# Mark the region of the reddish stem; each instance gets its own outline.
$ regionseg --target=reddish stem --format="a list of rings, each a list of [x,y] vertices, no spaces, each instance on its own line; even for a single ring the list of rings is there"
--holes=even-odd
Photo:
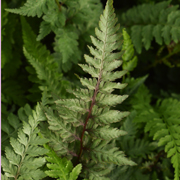
[[[95,101],[97,94],[99,90],[99,87],[101,79],[101,74],[102,74],[100,71],[100,76],[99,76],[97,84],[95,88],[94,94],[92,100],[89,110],[89,112],[86,119],[83,129],[80,140],[81,145],[80,150],[78,157],[77,162],[79,162],[82,152],[83,148],[83,140],[84,134],[86,130],[86,128],[88,121],[91,117],[92,110],[94,105],[95,105]]]

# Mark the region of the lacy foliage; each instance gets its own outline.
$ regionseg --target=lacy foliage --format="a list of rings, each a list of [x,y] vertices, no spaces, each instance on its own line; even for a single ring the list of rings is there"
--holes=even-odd
[[[127,27],[130,27],[131,31],[131,35],[132,41],[138,53],[141,53],[142,49],[144,46],[146,50],[150,49],[153,38],[155,38],[156,43],[160,44],[161,46],[164,42],[167,46],[168,45],[173,41],[176,43],[178,43],[180,39],[180,12],[178,8],[180,6],[176,5],[177,6],[170,5],[170,1],[165,1],[155,4],[145,4],[133,7],[133,8],[128,10],[127,12],[122,14],[121,21],[122,19],[121,23]]]
[[[23,127],[18,130],[18,138],[14,139],[16,138],[11,137],[10,140],[10,145],[12,146],[7,146],[5,149],[5,156],[7,157],[2,156],[1,158],[2,167],[4,174],[4,176],[11,178],[18,179],[41,179],[45,177],[46,176],[44,172],[39,168],[46,163],[45,159],[43,156],[47,151],[47,150],[39,146],[48,142],[48,140],[44,138],[40,138],[38,135],[39,131],[37,127],[40,121],[44,121],[45,117],[42,111],[41,110],[39,105],[37,105],[36,110],[31,113],[33,114],[29,116],[28,121],[29,122],[23,121]]]
[[[162,100],[157,101],[157,103],[155,107],[150,106],[151,98],[151,97],[146,87],[142,86],[138,91],[138,93],[137,93],[132,101],[133,105],[133,108],[137,110],[138,114],[135,119],[134,121],[138,123],[145,123],[145,127],[144,130],[145,132],[149,132],[149,135],[154,137],[153,138],[154,140],[158,140],[158,146],[163,146],[168,158],[171,158],[171,162],[175,170],[174,172],[175,176],[174,180],[178,180],[180,176],[180,133],[179,129],[180,125],[180,111],[179,113],[180,106],[180,102],[176,99],[169,98]]]
[[[49,125],[49,129],[57,134],[61,137],[56,140],[61,142],[62,145],[58,151],[61,155],[69,157],[74,163],[82,163],[82,171],[81,176],[91,179],[109,179],[104,176],[111,171],[109,164],[115,164],[120,166],[125,165],[135,165],[135,163],[125,157],[125,154],[116,147],[115,148],[114,139],[127,133],[125,131],[111,127],[111,124],[117,122],[121,121],[123,117],[127,116],[129,113],[116,110],[111,110],[111,107],[123,102],[127,97],[127,95],[115,95],[111,93],[116,89],[122,89],[127,85],[114,82],[117,79],[123,76],[127,71],[125,70],[112,72],[119,67],[122,63],[119,59],[122,53],[118,52],[113,52],[120,46],[121,42],[119,40],[121,35],[116,32],[119,28],[112,4],[112,1],[108,1],[104,11],[100,18],[99,27],[95,29],[95,31],[97,38],[90,36],[94,47],[90,46],[89,49],[93,57],[85,55],[85,59],[88,65],[80,64],[80,65],[84,71],[90,74],[93,78],[79,78],[84,88],[78,89],[72,92],[76,98],[72,99],[61,99],[56,101],[57,107],[55,114],[52,109],[47,107],[45,110]],[[51,144],[53,148],[53,143],[51,143]]]
[[[71,69],[73,63],[77,64],[80,60],[82,55],[81,52],[84,46],[79,40],[83,38],[85,41],[89,42],[89,36],[97,25],[97,20],[102,10],[101,4],[99,0],[90,0],[86,1],[82,0],[75,1],[71,0],[60,2],[57,0],[47,0],[39,1],[33,0],[28,0],[23,6],[18,9],[7,9],[7,11],[25,16],[29,16],[33,17],[36,16],[43,19],[40,26],[39,34],[37,38],[38,41],[42,39],[46,36],[52,32],[55,34],[55,44],[54,49],[55,51],[54,56],[59,63],[63,71],[67,71]],[[62,61],[59,60],[62,59]]]

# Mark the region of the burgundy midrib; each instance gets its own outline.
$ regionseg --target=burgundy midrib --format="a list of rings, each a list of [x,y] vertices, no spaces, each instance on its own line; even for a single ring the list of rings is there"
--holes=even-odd
[[[81,144],[80,151],[78,157],[78,161],[77,159],[78,163],[81,156],[83,148],[83,139],[87,124],[89,119],[90,119],[93,107],[95,104],[95,100],[98,92],[101,79],[102,74],[100,71],[100,76],[99,76],[97,84],[95,88],[94,94],[92,100],[91,105],[89,109],[89,112],[86,119],[83,130],[81,136],[80,140]]]
[[[104,49],[105,49],[106,44],[107,32],[107,20],[106,22],[106,26],[105,24],[106,28],[105,37],[103,50],[102,53],[103,51],[102,56],[102,62],[100,70],[100,75],[99,73],[98,81],[96,85],[94,93],[91,104],[89,110],[89,112],[86,119],[83,129],[80,140],[81,145],[80,150],[78,157],[77,162],[79,162],[82,152],[83,148],[83,139],[87,124],[91,116],[92,111],[94,104],[95,106],[95,101],[97,94],[98,93],[101,80],[102,76],[103,64],[105,53]]]

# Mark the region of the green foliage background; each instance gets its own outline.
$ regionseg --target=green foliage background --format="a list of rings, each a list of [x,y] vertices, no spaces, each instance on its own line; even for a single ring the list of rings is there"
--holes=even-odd
[[[82,87],[79,76],[89,79],[90,75],[85,73],[78,64],[85,64],[84,54],[90,55],[87,45],[92,45],[90,36],[95,36],[95,27],[98,27],[99,18],[106,4],[106,0],[44,0],[40,1],[34,0],[1,0],[1,69],[2,75],[1,104],[2,144],[3,168],[2,179],[13,179],[10,175],[6,177],[7,174],[13,174],[17,171],[10,164],[17,165],[26,151],[19,151],[23,146],[31,148],[23,168],[25,174],[29,172],[29,178],[22,174],[21,178],[48,179],[58,178],[63,179],[83,179],[81,175],[82,165],[71,161],[66,157],[62,157],[61,146],[63,145],[56,132],[49,131],[46,115],[48,106],[53,111],[57,110],[55,103],[59,99],[69,99],[77,96],[70,93]],[[152,0],[128,0],[124,1],[114,0],[114,6],[120,28],[117,32],[122,33],[121,40],[125,41],[117,48],[125,53],[122,55],[123,65],[118,70],[127,70],[127,74],[120,80],[115,81],[129,84],[126,88],[113,92],[118,95],[130,95],[125,101],[111,109],[122,111],[129,111],[130,115],[120,122],[114,123],[111,127],[126,131],[127,135],[118,137],[113,143],[138,165],[134,166],[122,166],[110,165],[111,172],[104,178],[106,173],[101,171],[102,179],[123,180],[180,180],[180,174],[180,13],[179,0],[166,1]],[[80,95],[87,102],[86,94],[81,91]],[[65,176],[57,175],[59,171],[65,172]],[[34,167],[29,168],[29,163],[34,163]],[[7,164],[9,159],[12,163]],[[35,176],[32,173],[36,170]]]

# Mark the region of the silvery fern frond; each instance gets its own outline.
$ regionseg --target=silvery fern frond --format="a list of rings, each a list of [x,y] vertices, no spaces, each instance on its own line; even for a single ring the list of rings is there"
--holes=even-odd
[[[112,128],[111,124],[120,121],[130,113],[128,112],[123,112],[116,110],[111,110],[111,107],[121,103],[129,96],[125,95],[116,95],[111,93],[116,89],[123,89],[127,84],[114,82],[128,72],[126,70],[118,71],[114,71],[122,65],[122,61],[120,59],[122,53],[117,51],[121,44],[120,38],[121,34],[117,33],[120,26],[117,23],[117,19],[113,7],[113,0],[108,0],[104,11],[100,18],[99,27],[95,29],[96,37],[90,36],[94,47],[90,46],[89,48],[92,55],[93,56],[85,55],[86,64],[80,64],[81,68],[92,76],[92,78],[79,78],[84,88],[78,89],[72,92],[76,98],[72,99],[60,99],[56,101],[57,107],[57,112],[55,112],[50,108],[46,108],[46,114],[49,124],[49,129],[59,135],[63,145],[59,153],[64,156],[68,156],[75,164],[82,163],[82,176],[91,180],[100,179],[109,179],[105,176],[111,171],[111,164],[115,164],[120,166],[125,165],[135,165],[135,163],[124,156],[126,155],[115,146],[114,140],[118,137],[126,134],[126,132],[116,128]]]

